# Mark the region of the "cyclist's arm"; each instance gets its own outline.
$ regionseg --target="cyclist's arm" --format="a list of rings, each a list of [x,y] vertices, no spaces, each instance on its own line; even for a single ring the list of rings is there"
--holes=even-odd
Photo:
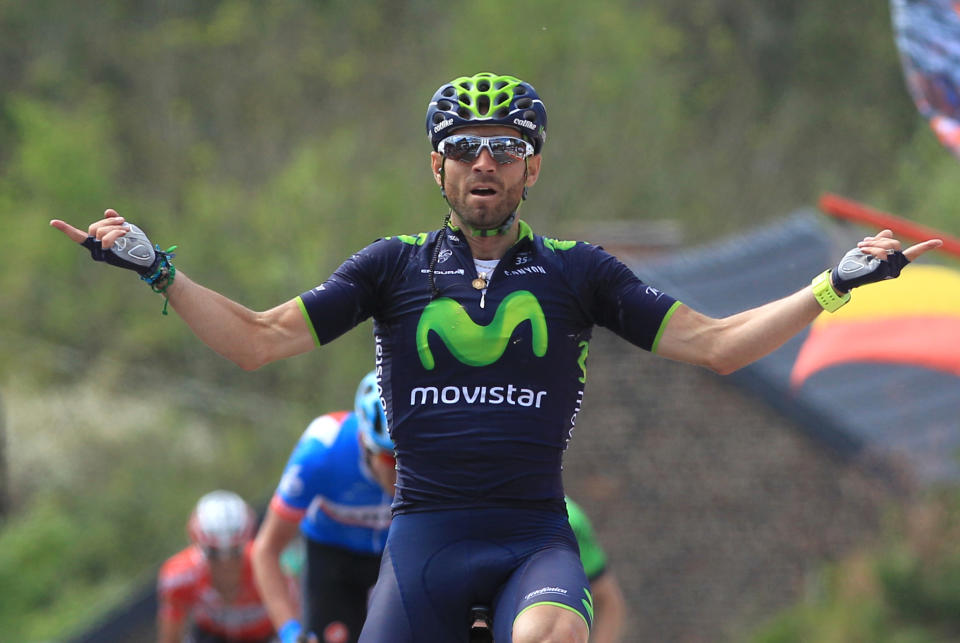
[[[186,620],[176,622],[162,618],[158,620],[158,630],[157,639],[158,643],[182,643],[186,630]]]
[[[186,633],[187,623],[187,617],[190,607],[186,602],[177,598],[175,593],[166,592],[161,588],[159,599],[159,605],[157,619],[157,637],[158,643],[181,643]]]
[[[200,339],[217,352],[247,370],[252,370],[273,361],[309,351],[315,346],[313,336],[295,299],[263,312],[255,312],[219,294],[192,281],[182,271],[178,271],[165,293],[170,303]],[[112,210],[107,210],[103,219],[94,223],[84,232],[61,220],[52,220],[50,224],[76,243],[83,243],[89,235],[99,240],[103,249],[108,249],[128,231],[122,226],[125,220]]]
[[[159,570],[157,580],[157,639],[159,643],[181,643],[186,632],[190,613],[194,604],[194,579],[185,568],[182,561],[183,551],[168,559]]]
[[[620,586],[612,572],[606,571],[598,577],[591,580],[591,589],[594,605],[594,618],[589,639],[590,643],[616,643],[621,640],[624,624],[626,608],[625,600]]]
[[[315,346],[314,337],[295,298],[262,313],[251,310],[214,291],[192,281],[180,271],[166,293],[170,304],[200,339],[218,353],[247,370],[253,370],[273,361],[307,352]]]
[[[770,353],[809,325],[823,310],[808,287],[790,296],[722,319],[709,318],[685,305],[679,306],[667,323],[656,350],[660,356],[709,368],[721,374],[730,373]]]
[[[657,348],[657,353],[665,357],[706,367],[723,374],[732,372],[770,353],[806,327],[822,312],[822,308],[816,300],[809,286],[787,297],[722,319],[713,319],[684,306],[678,307],[666,325]],[[875,236],[866,238],[858,245],[860,250],[882,260],[886,258],[888,251],[900,248],[900,242],[893,238],[888,229]],[[940,246],[942,242],[938,239],[933,239],[915,245],[903,251],[903,255],[911,261],[928,251]]]
[[[255,579],[261,598],[274,625],[278,629],[291,619],[300,620],[300,615],[289,591],[289,584],[280,564],[280,556],[284,550],[296,536],[298,532],[298,523],[283,518],[271,508],[267,512],[255,539],[251,558]]]

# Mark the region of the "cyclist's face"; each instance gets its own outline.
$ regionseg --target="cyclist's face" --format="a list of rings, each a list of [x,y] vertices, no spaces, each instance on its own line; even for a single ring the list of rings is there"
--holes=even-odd
[[[498,164],[487,149],[483,149],[475,159],[469,162],[446,160],[436,151],[431,156],[434,176],[437,183],[441,182],[440,171],[442,163],[445,174],[443,185],[450,203],[463,222],[477,229],[492,229],[500,225],[519,205],[524,187],[533,185],[538,177],[541,157],[536,155],[525,160],[506,164]],[[482,136],[518,136],[518,131],[508,127],[487,125],[458,129],[455,133]]]
[[[242,556],[230,556],[221,558],[209,558],[208,563],[212,583],[215,589],[228,601],[232,601],[240,591],[244,566]]]

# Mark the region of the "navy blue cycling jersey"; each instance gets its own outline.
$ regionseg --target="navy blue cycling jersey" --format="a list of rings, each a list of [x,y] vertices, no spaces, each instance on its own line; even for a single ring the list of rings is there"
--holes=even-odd
[[[322,284],[298,298],[318,343],[325,344],[366,319],[374,317],[376,369],[392,437],[397,445],[398,476],[394,512],[461,507],[491,507],[523,504],[546,505],[563,512],[561,459],[574,427],[584,393],[588,346],[593,325],[604,326],[645,350],[653,350],[678,301],[644,283],[623,264],[600,247],[583,242],[559,241],[537,235],[521,220],[519,239],[501,259],[482,293],[471,284],[477,276],[472,254],[461,231],[451,226],[441,242],[434,271],[437,296],[432,296],[429,272],[440,231],[380,239],[349,258]]]

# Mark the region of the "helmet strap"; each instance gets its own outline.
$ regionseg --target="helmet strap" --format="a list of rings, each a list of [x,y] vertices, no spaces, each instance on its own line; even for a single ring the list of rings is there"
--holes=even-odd
[[[449,205],[449,201],[446,194],[445,189],[445,166],[446,156],[444,155],[441,161],[441,166],[438,173],[440,180],[440,188],[442,197]]]

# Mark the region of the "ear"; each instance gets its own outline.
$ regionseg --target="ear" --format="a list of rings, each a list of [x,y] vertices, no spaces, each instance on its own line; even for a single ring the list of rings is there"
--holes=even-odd
[[[433,177],[435,181],[438,185],[441,185],[441,179],[440,172],[443,162],[443,156],[437,152],[431,152],[431,165]]]
[[[533,186],[538,180],[540,170],[542,157],[538,154],[526,159],[527,167],[527,176],[525,184],[528,187]]]

